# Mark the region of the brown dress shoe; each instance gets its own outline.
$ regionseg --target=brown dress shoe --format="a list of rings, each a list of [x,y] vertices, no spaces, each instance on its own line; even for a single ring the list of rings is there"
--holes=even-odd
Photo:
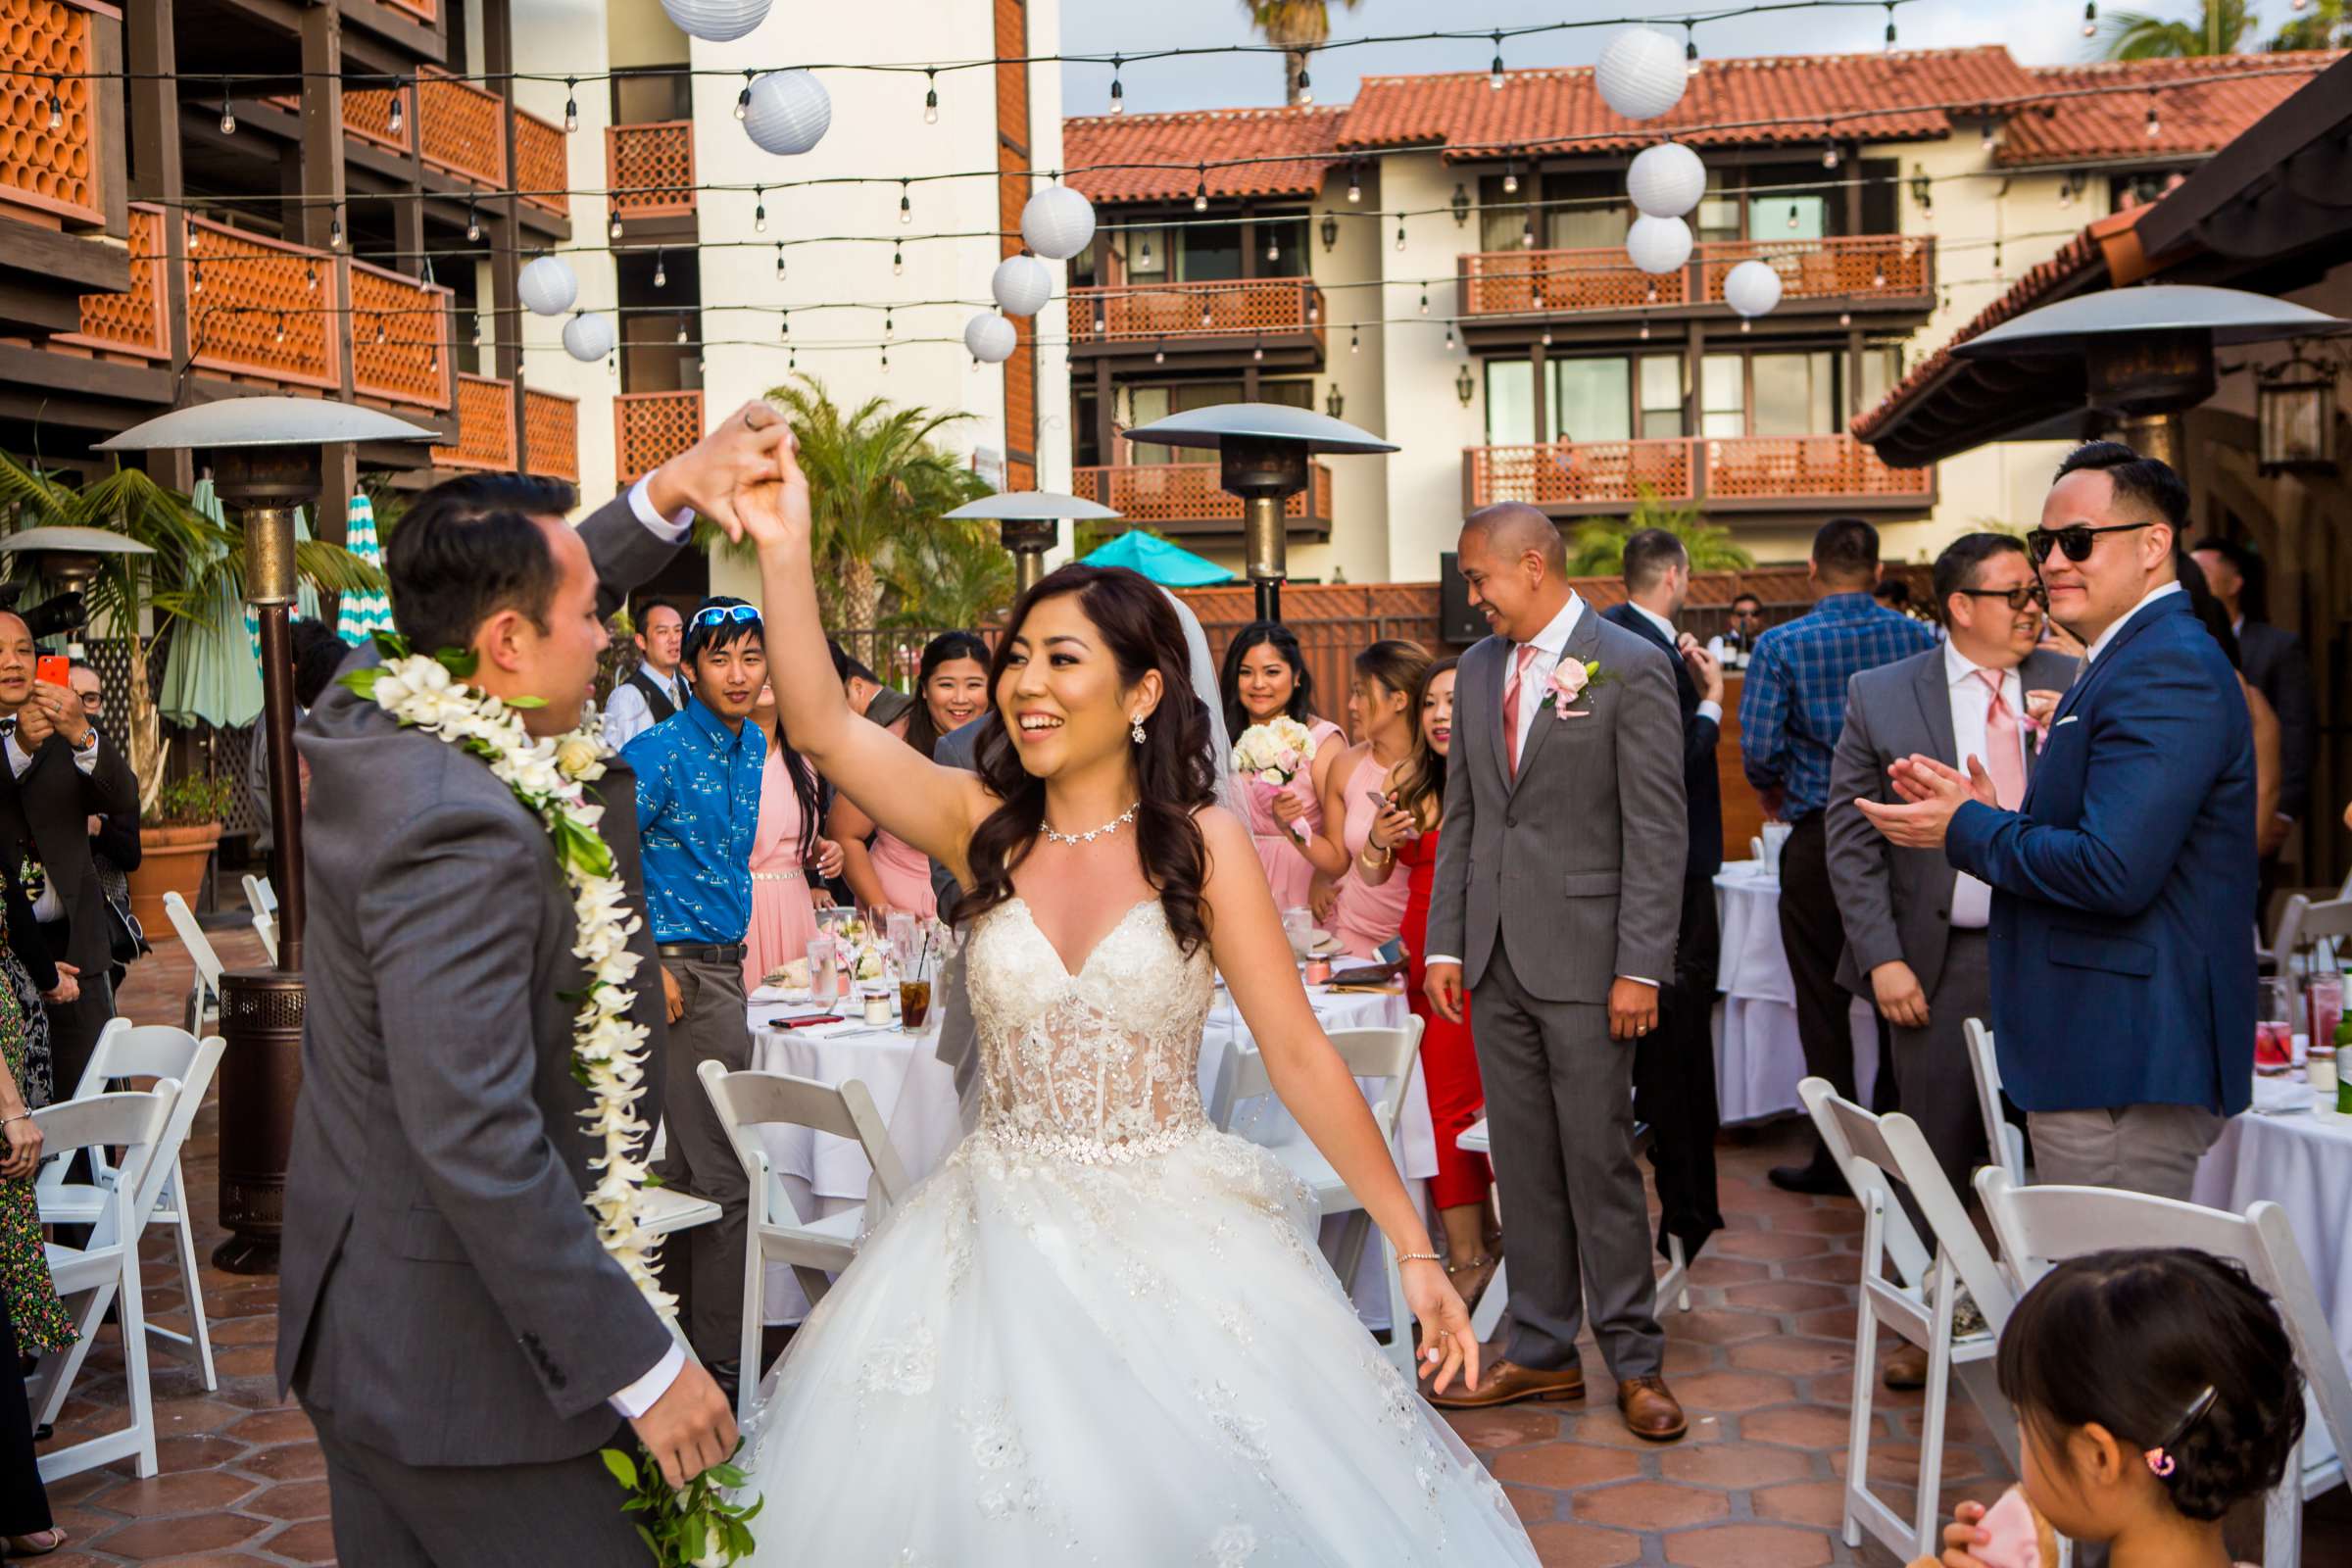
[[[1887,1358],[1883,1368],[1883,1380],[1887,1390],[1904,1391],[1924,1389],[1927,1384],[1930,1358],[1927,1350],[1903,1342]]]
[[[1431,1402],[1439,1408],[1460,1410],[1487,1408],[1530,1400],[1552,1401],[1582,1399],[1586,1389],[1581,1368],[1573,1367],[1556,1371],[1526,1367],[1502,1357],[1484,1366],[1479,1386],[1474,1392],[1458,1379],[1446,1395],[1430,1395]]]
[[[1688,1418],[1660,1376],[1622,1379],[1618,1387],[1617,1403],[1629,1431],[1639,1438],[1652,1442],[1669,1442],[1682,1438],[1688,1430]]]

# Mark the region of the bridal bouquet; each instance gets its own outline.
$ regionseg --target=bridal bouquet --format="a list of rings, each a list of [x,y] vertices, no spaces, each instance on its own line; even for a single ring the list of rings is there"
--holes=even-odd
[[[1234,743],[1235,769],[1262,784],[1277,789],[1287,787],[1309,766],[1317,749],[1316,740],[1306,726],[1296,719],[1285,715],[1249,726]],[[1303,843],[1308,831],[1302,818],[1290,824],[1291,831]]]

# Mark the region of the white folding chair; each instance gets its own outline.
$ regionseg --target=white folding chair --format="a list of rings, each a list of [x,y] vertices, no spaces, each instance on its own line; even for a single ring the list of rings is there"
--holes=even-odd
[[[2278,977],[2287,983],[2290,995],[2290,1016],[2300,1024],[2307,1019],[2302,993],[2313,973],[2334,973],[2352,939],[2352,897],[2316,902],[2297,893],[2287,900],[2275,932],[2270,953]]]
[[[855,1079],[836,1086],[791,1075],[753,1071],[729,1072],[717,1061],[705,1060],[697,1070],[746,1171],[750,1188],[737,1415],[747,1421],[764,1370],[759,1353],[765,1321],[765,1276],[768,1263],[790,1264],[812,1307],[855,1257],[867,1224],[864,1202],[809,1222],[802,1220],[773,1172],[756,1129],[764,1125],[793,1125],[858,1142],[872,1169],[886,1204],[898,1202],[909,1189],[907,1176],[866,1087]]]
[[[1380,1097],[1371,1107],[1375,1122],[1394,1158],[1401,1159],[1397,1142],[1403,1102],[1418,1055],[1424,1025],[1420,1017],[1409,1017],[1401,1027],[1365,1027],[1331,1031],[1329,1038],[1354,1078],[1381,1080]],[[1261,1145],[1314,1194],[1322,1215],[1348,1214],[1330,1262],[1344,1288],[1355,1281],[1372,1226],[1358,1200],[1294,1120],[1285,1124],[1281,1141]],[[1261,1053],[1237,1041],[1221,1064],[1210,1106],[1210,1120],[1230,1130],[1235,1109],[1245,1102],[1274,1093]],[[1413,1375],[1412,1316],[1403,1298],[1397,1265],[1384,1236],[1380,1242],[1390,1308],[1389,1358],[1409,1377]]]
[[[2303,1561],[2301,1542],[2304,1502],[2347,1481],[2343,1457],[2352,1442],[2352,1388],[2308,1269],[2282,1207],[2269,1200],[2256,1201],[2242,1214],[2158,1197],[2102,1188],[2014,1184],[2004,1172],[1987,1166],[1975,1181],[2010,1270],[2029,1289],[2055,1261],[2113,1249],[2193,1249],[2239,1262],[2278,1308],[2305,1382],[2307,1417],[2299,1470],[2292,1470],[2266,1498],[2264,1568],[2294,1568]],[[1987,1306],[1987,1315],[1998,1333],[2008,1316]]]
[[[191,957],[194,972],[185,1011],[185,1024],[190,1034],[200,1031],[209,1018],[217,1021],[222,965],[208,938],[183,897],[175,891],[168,891],[162,899],[170,922]]]
[[[263,943],[270,960],[273,965],[277,960],[277,900],[269,878],[248,873],[242,879],[254,929]]]
[[[1900,1113],[1879,1116],[1838,1096],[1827,1080],[1809,1076],[1799,1084],[1800,1099],[1865,1212],[1842,1534],[1849,1548],[1859,1546],[1864,1529],[1905,1561],[1935,1555],[1941,1536],[1940,1485],[1949,1385],[1955,1374],[1984,1413],[2013,1467],[2019,1460],[2014,1413],[1999,1394],[1992,1370],[1997,1338],[1989,1330],[1957,1337],[1953,1320],[1957,1294],[1964,1285],[1988,1314],[2006,1310],[2010,1287],[1981,1240],[1916,1123]],[[1868,1469],[1878,1370],[1876,1348],[1882,1323],[1928,1352],[1929,1364],[1919,1434],[1919,1473],[1912,1517],[1907,1521],[1870,1488]],[[1909,1187],[1937,1243],[1933,1258],[1894,1191],[1898,1181]]]
[[[129,1425],[40,1455],[39,1477],[47,1485],[127,1455],[134,1457],[137,1477],[152,1478],[159,1470],[137,1244],[158,1183],[146,1179],[182,1086],[168,1077],[146,1091],[112,1093],[54,1103],[31,1113],[49,1156],[86,1149],[96,1155],[117,1149],[116,1184],[105,1196],[86,1245],[76,1250],[52,1242],[46,1246],[47,1265],[59,1296],[74,1320],[76,1340],[65,1349],[41,1351],[25,1384],[34,1425],[55,1423],[110,1307],[118,1310],[130,1419]]]
[[[1980,1019],[1970,1018],[1963,1021],[1964,1042],[1970,1056],[1980,1108],[1993,1160],[2020,1186],[2027,1184],[2024,1131],[2006,1118],[2002,1103],[2002,1085],[1991,1030]]]
[[[156,1192],[141,1201],[149,1220],[171,1226],[191,1328],[184,1334],[150,1321],[147,1332],[198,1365],[208,1392],[218,1387],[180,1151],[224,1052],[224,1041],[216,1035],[199,1041],[185,1031],[170,1025],[136,1026],[119,1016],[105,1025],[72,1098],[79,1102],[108,1092],[110,1084],[138,1077],[176,1081],[181,1088],[149,1168],[148,1183]],[[120,1176],[101,1149],[89,1153],[94,1179],[85,1183],[67,1183],[68,1160],[46,1160],[36,1182],[40,1217],[45,1225],[90,1225],[100,1218]]]

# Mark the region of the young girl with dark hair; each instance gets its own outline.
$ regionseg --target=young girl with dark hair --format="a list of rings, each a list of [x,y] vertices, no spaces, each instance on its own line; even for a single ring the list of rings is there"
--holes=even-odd
[[[2049,1530],[2078,1542],[2108,1544],[2110,1568],[2230,1568],[2221,1521],[2234,1507],[2274,1487],[2297,1459],[2305,1419],[2303,1381],[2277,1308],[2236,1264],[2194,1250],[2107,1250],[2060,1262],[2021,1299],[2002,1336],[1996,1365],[1999,1387],[2018,1414],[2024,1450],[2022,1497],[2030,1517],[2006,1496],[1993,1510],[1963,1502],[1944,1533],[1943,1568],[2055,1568],[2046,1544],[2028,1556],[2022,1538]]]
[[[1312,713],[1313,681],[1294,631],[1277,621],[1254,621],[1242,628],[1227,649],[1220,678],[1228,736],[1237,741],[1250,726],[1286,716],[1305,725],[1317,745],[1307,774],[1280,787],[1245,777],[1240,794],[1248,809],[1251,833],[1279,909],[1307,906],[1315,871],[1305,847],[1321,835],[1323,822],[1320,797],[1337,759],[1348,747],[1341,727]]]

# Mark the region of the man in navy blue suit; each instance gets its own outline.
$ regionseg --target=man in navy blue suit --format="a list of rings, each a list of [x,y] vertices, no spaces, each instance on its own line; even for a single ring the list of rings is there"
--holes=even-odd
[[[2089,442],[2066,459],[2028,544],[2048,592],[2050,615],[2088,646],[2082,672],[2056,706],[2020,811],[2000,810],[1982,760],[1969,757],[1967,774],[1919,755],[1889,768],[1902,804],[1856,803],[1895,845],[1944,848],[1951,864],[1991,884],[1992,1012],[2003,1084],[2028,1116],[2041,1180],[2188,1198],[2199,1156],[2250,1099],[2256,970],[2249,908],[2258,868],[2250,716],[2234,671],[2196,612],[2179,567],[2189,498],[2178,473],[2117,442]]]

